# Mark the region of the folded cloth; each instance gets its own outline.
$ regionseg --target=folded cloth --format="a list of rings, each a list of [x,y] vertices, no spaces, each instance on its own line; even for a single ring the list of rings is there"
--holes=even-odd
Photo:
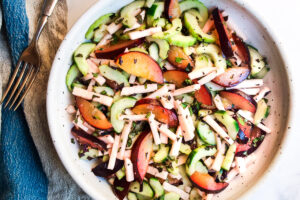
[[[39,46],[42,62],[41,69],[30,91],[25,98],[23,107],[26,119],[24,121],[22,108],[14,113],[6,110],[2,110],[2,130],[0,146],[0,185],[0,199],[44,199],[47,194],[47,199],[90,199],[74,182],[67,173],[60,161],[54,149],[48,128],[46,117],[46,98],[47,82],[53,58],[58,47],[65,35],[67,30],[66,18],[67,14],[66,0],[59,0],[43,32],[39,41]],[[40,11],[42,10],[43,0],[26,0],[27,22],[25,8],[25,0],[2,0],[2,5],[6,38],[0,36],[0,75],[3,86],[5,87],[11,66],[9,58],[8,49],[10,49],[11,55],[14,65],[20,54],[28,42],[28,21],[29,23],[29,38],[31,38],[35,29]],[[43,173],[40,169],[40,161],[48,181],[48,189],[46,180]],[[5,45],[4,39],[8,40],[9,48]],[[29,133],[28,126],[34,143],[33,145]],[[35,152],[34,145],[37,149],[37,153]],[[37,154],[41,157],[39,161]],[[27,120],[28,128],[26,125]]]

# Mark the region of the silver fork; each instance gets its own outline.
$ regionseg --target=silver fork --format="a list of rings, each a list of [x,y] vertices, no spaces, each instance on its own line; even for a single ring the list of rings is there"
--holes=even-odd
[[[12,76],[4,93],[1,99],[0,104],[1,105],[8,95],[6,103],[4,107],[7,107],[10,103],[9,109],[11,109],[16,102],[16,105],[14,111],[19,107],[23,100],[25,96],[28,92],[34,81],[38,73],[40,68],[41,62],[39,51],[37,45],[38,40],[42,31],[44,27],[47,22],[49,15],[50,17],[58,0],[45,0],[44,3],[42,14],[40,17],[38,25],[36,31],[32,40],[28,47],[24,50],[21,56],[18,61]],[[19,72],[19,76],[17,76]]]

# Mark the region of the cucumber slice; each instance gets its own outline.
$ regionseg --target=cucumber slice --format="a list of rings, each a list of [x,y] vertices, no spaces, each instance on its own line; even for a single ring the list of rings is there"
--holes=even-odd
[[[259,124],[262,120],[268,116],[269,112],[269,107],[266,102],[265,99],[261,99],[257,104],[257,107],[256,112],[254,116],[254,124]]]
[[[196,187],[194,187],[191,191],[190,193],[189,200],[198,200],[202,199],[198,192]]]
[[[191,36],[185,36],[181,34],[178,34],[174,35],[168,38],[168,42],[172,45],[178,46],[181,47],[186,47],[193,46],[197,41],[197,39]]]
[[[145,1],[141,0],[137,0],[139,1],[134,1],[123,8],[122,8],[120,12],[120,16],[123,20],[122,22],[124,26],[131,28],[131,27],[137,23],[137,19],[134,14],[137,10],[142,8],[145,5]]]
[[[203,32],[199,25],[196,17],[188,12],[187,11],[184,15],[184,22],[186,27],[192,36],[196,38],[200,41],[206,42],[209,43],[213,43],[217,40],[216,39],[213,35],[209,35]]]
[[[72,83],[71,87],[73,88],[76,87],[84,89],[88,88],[86,86],[80,83],[74,83],[76,82]]]
[[[120,84],[124,84],[124,86],[130,86],[130,85],[127,78],[123,75],[120,71],[112,69],[112,68],[106,65],[101,65],[99,68],[101,75],[102,75],[106,78],[114,81],[118,83],[116,84],[122,85]]]
[[[128,50],[130,51],[136,51],[141,52],[147,54],[148,54],[148,53],[145,49],[137,47],[132,48]]]
[[[214,63],[216,67],[221,68],[222,68],[226,69],[227,65],[226,63],[226,59],[224,58],[223,58],[221,49],[216,45],[215,44],[211,44],[201,43],[196,50],[197,54],[206,54],[210,56]]]
[[[251,75],[254,76],[260,72],[265,66],[266,65],[263,57],[262,56],[257,50],[250,46],[248,46],[249,51],[250,55],[251,71]]]
[[[167,41],[166,40],[151,38],[153,37],[148,37],[145,39],[149,42],[154,42],[158,45],[159,49],[159,55],[161,59],[166,59],[168,56],[168,52],[170,48],[170,47]]]
[[[187,174],[186,173],[185,167],[186,166],[183,165],[179,166],[179,172],[182,177],[182,181],[184,186],[192,187],[192,184]]]
[[[100,42],[100,41],[103,37],[105,34],[105,30],[106,32],[107,26],[104,24],[102,24],[99,29],[98,29],[94,32],[93,41],[97,43]]]
[[[111,122],[114,129],[117,133],[120,133],[124,127],[125,121],[121,120],[118,119],[120,115],[126,108],[130,108],[134,106],[136,102],[136,99],[132,97],[126,97],[122,98],[113,103],[113,104],[111,107]]]
[[[154,197],[154,193],[149,184],[145,181],[143,181],[142,191],[140,191],[140,183],[136,182],[131,183],[129,189],[132,192],[136,193],[139,200],[140,199],[152,199]]]
[[[184,12],[193,8],[195,8],[199,11],[202,18],[202,22],[201,20],[200,23],[201,28],[203,27],[208,18],[208,10],[206,6],[201,2],[197,0],[184,0],[179,3],[180,7],[181,13],[185,13]]]
[[[83,43],[75,50],[74,55],[74,60],[80,72],[85,76],[88,72],[89,66],[86,60],[86,59],[89,55],[94,49],[96,46],[96,44],[92,43]]]
[[[129,79],[130,75],[130,74],[125,71],[122,70],[121,73],[127,78],[125,79]]]
[[[172,27],[166,31],[153,34],[152,37],[158,39],[164,39],[166,40],[175,35],[181,32],[182,28],[182,23],[180,19],[178,18],[177,18],[172,21]]]
[[[149,47],[149,54],[154,60],[158,61],[159,57],[159,49],[157,44],[156,43],[152,43]]]
[[[262,79],[265,77],[270,70],[270,68],[268,67],[264,67],[262,70],[254,75],[252,75],[253,78]]]
[[[154,190],[155,196],[153,197],[158,198],[163,195],[164,195],[164,189],[163,187],[157,178],[150,177],[152,178],[149,179],[149,183],[153,190]]]
[[[190,145],[182,143],[181,143],[179,151],[184,154],[189,155],[191,152],[192,151]]]
[[[114,14],[112,13],[108,13],[110,14],[106,14],[98,18],[89,28],[85,35],[85,38],[89,40],[90,39],[93,37],[95,29],[96,29],[100,27],[100,25],[108,23],[111,19],[111,18]]]
[[[210,129],[208,125],[200,121],[199,120],[197,127],[197,131],[198,135],[202,141],[203,140],[206,143],[210,145],[216,145],[215,135],[211,129]]]
[[[209,82],[204,85],[211,91],[214,91],[215,92],[224,90],[224,87],[221,86],[212,82]]]
[[[202,109],[198,111],[198,116],[200,117],[204,117],[208,115],[212,114],[212,110],[204,109]]]
[[[125,168],[124,167],[122,168],[116,172],[116,175],[119,180],[121,180],[125,175]]]
[[[231,139],[235,140],[238,132],[239,132],[239,126],[236,120],[235,120],[225,111],[223,111],[219,110],[214,113],[214,115],[218,121],[219,121],[226,127],[228,134],[229,135]]]
[[[155,20],[161,17],[164,10],[164,2],[157,2],[155,3],[148,9],[147,14],[147,25],[149,26],[153,26],[154,20]]]
[[[200,161],[198,161],[195,166],[195,171],[202,173],[208,173],[208,171],[205,165]]]
[[[176,193],[172,192],[169,192],[167,193],[163,196],[159,199],[161,200],[180,200],[180,195]]]
[[[167,22],[168,21],[164,18],[158,18],[160,19],[155,19],[153,22],[153,27],[162,27],[162,28],[166,26]]]
[[[169,153],[170,147],[163,144],[162,145],[161,143],[160,148],[156,154],[154,155],[153,160],[156,163],[160,163],[164,162],[167,158]]]
[[[179,175],[179,169],[176,163],[176,161],[172,161],[170,165],[167,166],[167,171],[172,174],[176,176],[177,175]]]
[[[136,195],[134,193],[130,192],[129,192],[127,196],[128,200],[138,200]]]
[[[156,0],[146,0],[146,7],[150,8],[153,4],[155,1]]]
[[[196,57],[195,60],[195,66],[194,70],[197,70],[201,68],[209,67],[213,67],[213,64],[210,58],[210,57],[205,54],[203,54],[201,55]]]
[[[230,145],[227,151],[221,167],[225,170],[228,171],[229,171],[229,170],[231,167],[232,163],[234,159],[235,154],[237,146],[235,142],[234,144]]]
[[[184,103],[192,104],[194,100],[194,97],[191,96],[187,94],[185,94],[176,96],[175,95],[175,99],[178,100],[179,99],[180,100]]]
[[[207,156],[211,156],[215,154],[217,150],[216,149],[215,147],[202,146],[193,150],[190,154],[187,160],[186,165],[186,170],[187,174],[191,176],[196,170],[196,166],[199,160]]]
[[[99,157],[99,150],[97,149],[91,148],[87,148],[80,146],[81,147],[80,150],[81,151],[84,153],[79,153],[79,155],[80,159],[89,160]]]
[[[95,92],[101,94],[110,96],[114,96],[114,92],[110,87],[102,86],[96,86],[93,88]]]
[[[67,73],[66,78],[66,84],[70,92],[71,90],[72,92],[72,85],[75,79],[79,77],[80,76],[80,72],[75,64],[71,66]]]

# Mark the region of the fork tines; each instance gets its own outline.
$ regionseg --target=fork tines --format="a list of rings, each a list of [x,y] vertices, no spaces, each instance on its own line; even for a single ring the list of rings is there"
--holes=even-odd
[[[4,101],[6,98],[6,102],[4,107],[7,107],[10,103],[9,109],[10,109],[15,105],[14,111],[15,110],[16,110],[22,102],[25,96],[32,84],[36,76],[37,72],[37,71],[33,65],[27,62],[23,62],[22,60],[19,60],[10,80],[0,102],[0,106]]]

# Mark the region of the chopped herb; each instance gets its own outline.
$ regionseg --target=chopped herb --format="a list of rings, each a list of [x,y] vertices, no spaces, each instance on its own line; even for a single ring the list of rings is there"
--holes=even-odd
[[[257,147],[257,143],[263,140],[265,136],[264,135],[260,135],[262,136],[256,137],[257,138],[253,139],[252,144],[254,147]]]
[[[147,89],[147,83],[145,83],[144,88]]]
[[[151,114],[151,112],[149,112],[146,114],[146,118],[149,118]]]
[[[132,144],[132,139],[130,138],[128,138],[127,145],[125,146],[130,147]]]
[[[71,138],[71,143],[74,144],[75,144],[75,142],[74,138]]]
[[[186,108],[188,105],[189,104],[185,102],[181,104],[183,108]]]
[[[91,136],[97,137],[100,135],[96,132],[95,132],[91,134],[93,135]]]
[[[116,189],[122,192],[124,189],[123,187],[117,186]]]
[[[233,66],[230,60],[226,59],[226,62],[227,66],[232,67]]]
[[[96,73],[92,73],[93,77],[98,77],[98,74]]]
[[[113,46],[113,44],[117,44],[119,42],[119,38],[115,35],[113,35],[111,43]]]
[[[184,81],[187,86],[190,85],[192,85],[192,80],[190,79],[185,79],[185,81]]]
[[[193,111],[192,107],[187,108],[189,109],[190,113],[190,115],[193,115]]]
[[[93,118],[99,120],[100,120],[100,117],[95,115],[94,114]]]
[[[104,90],[99,94],[106,95],[108,93]]]
[[[181,63],[183,59],[184,61],[185,59],[180,57],[176,57],[175,60],[176,63]]]
[[[243,126],[245,125],[245,124],[244,120],[240,117],[237,117],[238,122]]]

